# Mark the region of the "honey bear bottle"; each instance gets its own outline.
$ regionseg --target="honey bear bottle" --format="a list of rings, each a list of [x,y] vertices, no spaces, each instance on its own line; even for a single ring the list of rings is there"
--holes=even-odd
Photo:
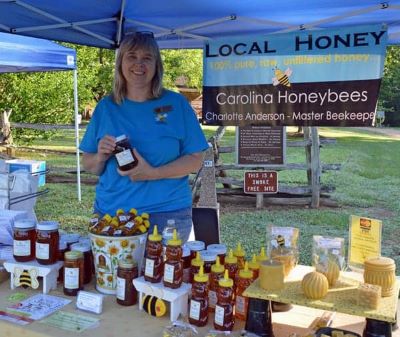
[[[245,256],[245,252],[241,245],[241,242],[238,242],[236,249],[233,251],[233,255],[237,258],[238,268],[239,270],[244,268]]]
[[[248,263],[246,260],[245,264],[244,269],[240,270],[239,272],[236,291],[235,308],[235,316],[239,319],[246,320],[248,304],[248,298],[242,295],[246,288],[253,282],[253,273],[248,267]]]
[[[175,289],[180,287],[182,283],[183,279],[183,269],[182,252],[183,254],[181,243],[182,245],[182,241],[178,238],[176,229],[173,229],[173,238],[168,240],[166,250],[166,260],[164,266],[164,275],[163,282],[164,286]]]
[[[225,270],[224,278],[219,280],[219,285],[217,291],[217,303],[215,308],[214,327],[216,330],[223,331],[232,331],[234,326],[235,320],[234,314],[233,293],[233,280],[229,278],[228,270]]]
[[[201,265],[200,268],[199,273],[195,274],[192,286],[191,295],[189,314],[189,323],[200,327],[206,325],[208,320],[208,275],[204,274],[203,265]]]
[[[153,234],[149,235],[146,245],[145,254],[145,266],[144,279],[149,282],[153,283],[157,283],[161,281],[163,274],[163,260],[162,251],[163,253],[162,236],[158,232],[157,225],[155,225],[153,230]]]
[[[210,280],[209,291],[209,310],[210,312],[214,312],[216,303],[217,303],[217,293],[218,283],[221,278],[223,278],[225,269],[223,265],[220,264],[220,260],[219,256],[217,256],[216,261],[216,263],[211,266]]]

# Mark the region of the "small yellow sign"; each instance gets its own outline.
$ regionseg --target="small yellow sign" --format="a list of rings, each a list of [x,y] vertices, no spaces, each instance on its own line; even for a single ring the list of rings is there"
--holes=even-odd
[[[369,258],[374,257],[381,256],[382,221],[368,218],[351,215],[350,217],[349,234],[349,256],[348,263],[350,267],[361,268],[363,269],[364,261]]]

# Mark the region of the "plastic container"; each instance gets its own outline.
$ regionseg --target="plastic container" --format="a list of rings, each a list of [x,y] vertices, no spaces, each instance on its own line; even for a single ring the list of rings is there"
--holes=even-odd
[[[149,235],[146,243],[145,254],[145,265],[144,278],[147,282],[156,283],[161,282],[163,275],[163,259],[162,252],[163,254],[162,236],[158,232],[157,225],[155,225],[153,229],[153,234]]]
[[[234,311],[233,296],[233,280],[229,278],[228,270],[225,269],[224,278],[220,279],[218,288],[217,293],[217,302],[215,310],[214,323],[214,329],[221,331],[232,331],[235,323]]]
[[[175,228],[173,234],[173,238],[168,241],[166,249],[166,260],[164,265],[163,286],[174,289],[178,288],[181,286],[183,279],[183,272],[182,249],[182,242],[177,236],[177,232]]]
[[[202,259],[204,262],[204,272],[208,274],[209,272],[210,274],[211,270],[212,265],[216,263],[216,260],[217,254],[214,252],[206,250],[204,250],[200,252],[200,255]]]
[[[220,263],[219,256],[217,256],[216,261],[216,263],[211,267],[209,291],[209,310],[210,312],[214,312],[217,301],[217,292],[219,280],[223,278],[225,269],[223,265],[221,264]]]
[[[253,281],[253,273],[248,267],[248,262],[245,262],[244,268],[239,271],[237,283],[236,287],[235,306],[235,317],[242,320],[246,320],[248,307],[248,297],[243,296],[242,294]]]
[[[205,326],[208,321],[208,275],[204,273],[202,265],[199,271],[194,277],[191,293],[191,297],[189,307],[189,315],[188,319],[190,324],[200,327]]]
[[[224,266],[226,254],[227,252],[227,248],[225,244],[211,244],[207,246],[207,250],[212,252],[216,253],[219,258],[220,264]]]
[[[186,241],[186,246],[190,249],[190,253],[191,259],[194,259],[196,256],[196,252],[200,251],[205,250],[205,243],[202,241],[188,241],[187,243]]]

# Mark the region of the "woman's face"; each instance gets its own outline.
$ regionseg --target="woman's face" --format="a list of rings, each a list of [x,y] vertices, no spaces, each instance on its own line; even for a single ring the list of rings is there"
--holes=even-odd
[[[127,88],[144,89],[149,90],[151,87],[151,82],[155,74],[156,68],[156,61],[154,56],[148,51],[141,49],[136,49],[128,52],[123,55],[122,62],[122,73],[127,83]]]

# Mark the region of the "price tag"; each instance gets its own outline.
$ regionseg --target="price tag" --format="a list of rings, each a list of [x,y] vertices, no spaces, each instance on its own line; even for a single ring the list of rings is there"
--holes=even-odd
[[[78,293],[76,305],[78,309],[79,309],[91,312],[98,314],[102,313],[103,304],[103,300],[104,296],[100,294],[92,293],[85,291],[79,291]]]

